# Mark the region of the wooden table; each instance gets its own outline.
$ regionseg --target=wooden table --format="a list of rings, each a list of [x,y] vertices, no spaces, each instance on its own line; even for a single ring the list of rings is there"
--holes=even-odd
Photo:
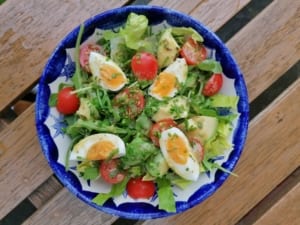
[[[140,224],[147,225],[170,224],[215,224],[220,225],[241,224],[271,225],[278,224],[289,225],[300,224],[300,121],[299,117],[300,109],[300,0],[272,0],[266,1],[252,0],[169,0],[137,1],[146,4],[166,6],[186,13],[201,21],[221,36],[237,60],[244,74],[248,89],[251,106],[249,133],[244,151],[234,172],[240,177],[230,177],[216,193],[201,204],[181,214],[167,218],[148,221],[134,221],[121,219],[95,210],[74,197],[58,182],[43,156],[37,139],[34,122],[34,102],[30,93],[32,89],[37,83],[47,59],[59,41],[73,28],[88,18],[107,9],[138,2],[122,0],[98,1],[60,0],[44,1],[30,0],[24,1],[8,0],[0,6],[0,181],[0,224],[35,224],[39,225],[76,224]]]

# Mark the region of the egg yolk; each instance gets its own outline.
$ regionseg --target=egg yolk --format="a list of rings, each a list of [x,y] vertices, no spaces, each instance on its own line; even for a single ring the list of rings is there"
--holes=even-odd
[[[165,97],[170,96],[171,92],[173,91],[177,84],[177,78],[173,74],[166,72],[161,72],[158,77],[155,81],[153,87],[153,88],[151,91],[152,93],[157,95],[161,97]]]
[[[166,148],[168,153],[172,160],[179,164],[185,164],[187,163],[188,155],[188,150],[185,142],[179,136],[175,134],[176,135],[172,135],[167,139],[166,144]]]
[[[107,64],[104,64],[100,69],[100,79],[101,79],[103,83],[105,83],[107,87],[114,89],[119,87],[126,82],[126,79],[121,72],[111,65]]]
[[[89,150],[88,149],[87,158],[89,160],[102,160],[106,159],[111,155],[114,150],[116,150],[116,146],[110,141],[105,140],[101,140],[91,146]]]

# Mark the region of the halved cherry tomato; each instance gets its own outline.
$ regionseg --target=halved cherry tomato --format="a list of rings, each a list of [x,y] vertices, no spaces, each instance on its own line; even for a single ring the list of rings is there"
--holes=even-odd
[[[154,55],[150,53],[146,52],[142,52],[134,55],[131,62],[131,67],[134,75],[140,80],[152,80],[156,77],[158,70],[158,63]]]
[[[101,47],[99,45],[90,43],[84,43],[80,48],[79,59],[81,67],[87,72],[90,73],[91,71],[90,72],[89,62],[89,58],[90,52],[94,51],[95,52],[101,52],[103,54]]]
[[[113,100],[113,105],[116,107],[123,108],[125,111],[125,116],[126,116],[133,119],[134,118],[142,112],[145,106],[145,100],[144,96],[143,91],[137,88],[125,88],[125,89],[115,96]]]
[[[125,177],[125,174],[121,171],[118,168],[118,160],[116,159],[112,159],[107,161],[106,160],[102,161],[100,165],[100,172],[102,179],[108,183],[113,184],[119,183],[122,182]]]
[[[78,109],[80,105],[80,101],[76,94],[71,92],[75,90],[74,89],[73,87],[65,87],[58,92],[57,101],[56,107],[59,112],[65,115],[67,115],[74,114]]]
[[[153,196],[155,192],[155,185],[153,181],[144,181],[140,178],[131,178],[127,184],[127,192],[129,196],[135,199],[142,198],[147,198],[147,199]]]
[[[206,59],[207,55],[207,52],[205,47],[203,46],[205,45],[200,44],[192,38],[191,37],[187,39],[187,40],[183,45],[180,51],[180,55],[185,59],[188,65],[194,65],[198,64],[205,59]]]
[[[162,120],[161,120],[152,125],[151,129],[150,127],[149,136],[150,138],[154,144],[154,145],[159,146],[159,140],[161,132],[172,127],[176,127],[177,125],[177,123],[172,119],[164,119]]]
[[[204,149],[199,139],[192,137],[194,138],[190,138],[190,142],[192,147],[192,151],[194,155],[198,161],[199,162],[201,162],[203,160],[204,156]]]
[[[202,89],[202,94],[205,96],[210,96],[214,95],[219,92],[223,84],[223,79],[222,74],[213,74],[208,80],[205,84],[203,90]]]

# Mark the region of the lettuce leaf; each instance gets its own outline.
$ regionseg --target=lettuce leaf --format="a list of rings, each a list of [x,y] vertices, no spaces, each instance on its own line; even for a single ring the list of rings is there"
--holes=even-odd
[[[142,39],[146,32],[148,28],[148,20],[146,16],[142,15],[138,15],[134,13],[130,13],[128,17],[124,28],[120,30],[120,34],[124,37],[125,41],[127,47],[136,50],[145,45],[145,44],[142,40]]]
[[[214,107],[229,107],[235,109],[237,108],[237,104],[239,100],[239,97],[237,96],[230,96],[219,94],[217,94],[211,97],[211,106]]]
[[[126,145],[126,155],[122,157],[121,158],[122,168],[127,168],[127,169],[132,166],[139,165],[144,165],[146,161],[150,156],[155,154],[158,150],[153,144],[140,137],[136,137],[133,141]]]
[[[227,149],[231,148],[233,146],[232,145],[228,140],[228,138],[231,133],[233,128],[231,124],[231,123],[226,122],[221,120],[219,120],[217,131],[215,136],[206,141],[205,146],[204,146],[207,152],[209,152],[211,156],[216,156],[221,154]]]
[[[222,73],[222,68],[221,64],[217,61],[213,59],[206,59],[204,60],[196,66],[201,70],[215,73]]]
[[[156,179],[157,183],[157,188],[158,188],[157,192],[159,200],[159,208],[168,212],[176,212],[176,206],[173,191],[171,187],[171,183],[167,178],[163,177],[164,178],[160,178]]]

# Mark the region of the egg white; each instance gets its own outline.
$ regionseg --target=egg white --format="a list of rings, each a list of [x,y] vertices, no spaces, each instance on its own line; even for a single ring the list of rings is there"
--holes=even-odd
[[[114,155],[113,158],[117,158],[125,155],[126,153],[125,145],[123,140],[118,136],[113,134],[107,133],[101,133],[97,134],[94,134],[86,137],[81,140],[74,146],[72,151],[70,155],[70,160],[87,159],[87,156],[89,151],[93,145],[101,141],[108,141],[114,144],[115,148],[113,148],[117,150],[116,154],[114,151]]]
[[[173,75],[176,79],[179,84],[184,83],[186,80],[188,69],[187,63],[186,62],[184,58],[177,58],[174,62],[167,67],[163,72],[159,74],[153,83],[149,88],[149,94],[153,97],[159,100],[161,100],[166,97],[171,97],[175,96],[178,91],[178,85],[174,86],[168,95],[164,96],[162,96],[154,92],[153,89],[156,87],[157,83],[156,81],[158,80],[160,75],[164,72],[166,72]]]
[[[175,127],[171,128],[163,131],[159,140],[160,148],[164,157],[166,160],[170,168],[177,174],[181,177],[187,180],[195,181],[198,179],[200,171],[198,162],[192,152],[192,149],[188,140],[184,133],[179,129]],[[172,135],[176,135],[184,142],[185,148],[186,148],[188,152],[187,159],[185,164],[180,164],[173,160],[168,151],[167,146],[167,142],[169,138],[172,138]]]
[[[89,66],[92,74],[98,81],[100,85],[101,86],[106,89],[108,90],[115,91],[122,89],[127,82],[127,80],[126,76],[119,66],[117,64],[107,57],[99,53],[95,52],[91,52],[89,56]],[[112,87],[104,81],[100,70],[104,65],[108,65],[112,67],[117,71],[118,71],[118,76],[123,76],[124,80],[124,82],[120,84],[120,85],[116,87]]]

